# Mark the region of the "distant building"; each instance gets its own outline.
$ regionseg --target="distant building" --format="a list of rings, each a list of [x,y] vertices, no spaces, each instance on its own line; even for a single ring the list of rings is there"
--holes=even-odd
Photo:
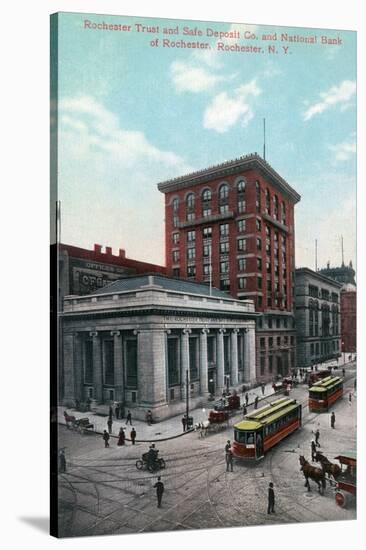
[[[95,406],[106,405],[114,401],[123,402],[132,412],[134,418],[143,419],[148,408],[152,411],[154,419],[158,420],[181,413],[185,410],[186,390],[186,372],[188,377],[190,403],[193,408],[206,401],[209,393],[220,393],[227,384],[232,388],[244,383],[251,384],[255,382],[255,314],[253,301],[235,300],[222,291],[194,282],[174,279],[152,274],[121,279],[95,291],[91,295],[66,297],[64,302],[63,323],[64,405],[74,404],[76,400],[84,402],[89,398],[95,401]]]
[[[341,290],[341,328],[342,352],[353,353],[357,352],[356,339],[357,334],[356,329],[356,324],[357,296],[356,287],[351,284],[345,284]]]
[[[352,260],[347,267],[344,263],[339,267],[331,268],[329,262],[326,268],[320,270],[321,273],[343,284],[341,291],[341,328],[342,350],[344,352],[356,353],[356,328],[357,306],[357,294],[355,278],[355,270],[353,269]]]
[[[340,293],[342,284],[330,279],[319,272],[315,272],[308,268],[296,269],[295,290],[296,310],[297,344],[297,367],[303,368],[340,357],[341,351]]]
[[[157,188],[165,195],[165,238],[167,275],[207,283],[211,276],[213,285],[241,300],[253,300],[257,312],[261,313],[257,323],[257,381],[271,380],[277,375],[286,375],[295,365],[296,337],[294,311],[294,207],[301,197],[260,155],[252,154],[160,183]]]

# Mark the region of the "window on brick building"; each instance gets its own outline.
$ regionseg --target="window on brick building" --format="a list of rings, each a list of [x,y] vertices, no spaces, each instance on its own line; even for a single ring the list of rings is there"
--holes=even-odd
[[[229,188],[227,184],[224,184],[220,186],[219,191],[219,201],[222,202],[227,202],[229,194]]]
[[[188,221],[193,221],[195,218],[195,213],[193,212],[187,212],[186,219]]]
[[[244,180],[240,180],[237,184],[237,190],[238,194],[242,194],[245,193],[246,183]]]
[[[262,289],[262,277],[257,277],[257,287],[258,289]]]
[[[221,274],[230,272],[229,271],[229,262],[227,261],[222,261],[224,262],[220,262],[220,272]]]
[[[192,231],[188,231],[187,234],[187,242],[194,242],[195,240],[195,232],[193,229]]]
[[[247,278],[243,277],[239,277],[238,280],[238,288],[241,289],[246,289],[247,287]]]
[[[188,260],[192,260],[195,259],[195,248],[191,247],[193,248],[187,248],[187,258]]]
[[[174,228],[178,227],[179,219],[177,215],[174,215],[173,218],[173,226]]]
[[[266,207],[265,210],[268,215],[270,215],[270,208],[271,204],[270,197],[270,193],[268,189],[266,189],[265,198],[266,203]]]
[[[194,210],[195,204],[195,197],[193,193],[189,193],[186,198],[186,202],[187,210]]]
[[[239,233],[241,233],[245,232],[246,228],[246,220],[238,220],[237,223],[237,229]]]
[[[256,191],[256,210],[258,213],[261,212],[261,190],[259,181],[256,181],[255,185]]]
[[[246,249],[246,239],[241,238],[237,240],[237,250],[240,251],[245,251]]]
[[[220,235],[221,237],[225,237],[229,235],[229,224],[221,224],[220,227]]]
[[[174,213],[178,212],[179,204],[179,200],[180,199],[176,198],[172,201],[172,205],[173,211]]]
[[[212,237],[212,227],[205,227],[203,230],[203,238],[206,239],[207,239]]]
[[[257,219],[256,220],[256,230],[260,232],[261,230],[261,220]]]
[[[275,194],[273,197],[273,218],[276,220],[278,220],[279,216],[279,203],[278,198]]]
[[[174,250],[172,254],[172,258],[174,263],[175,263],[179,262],[180,257],[179,250]]]
[[[203,217],[205,217],[210,216],[212,212],[211,208],[211,204],[212,194],[210,189],[205,189],[202,194],[202,213]]]
[[[229,292],[230,290],[230,283],[229,279],[223,279],[221,280],[220,281],[220,290],[222,290],[226,292]]]
[[[205,257],[209,257],[211,253],[212,249],[212,245],[210,244],[205,244],[203,247],[203,256]]]
[[[262,269],[262,260],[261,258],[257,258],[257,270],[261,271]]]
[[[172,241],[174,245],[180,244],[179,243],[179,233],[173,233],[172,237]]]
[[[224,214],[229,212],[229,205],[227,204],[220,204],[219,207],[219,212],[220,214]]]
[[[266,272],[270,274],[271,272],[271,264],[268,260],[266,263]]]
[[[284,225],[286,225],[286,207],[285,202],[282,201],[281,206],[281,220]]]
[[[246,208],[245,193],[246,184],[244,180],[240,180],[237,185],[237,208],[239,213],[245,212]]]
[[[180,268],[173,268],[173,277],[180,277]]]
[[[203,267],[203,272],[204,276],[206,276],[210,275],[210,265],[208,264],[204,264]]]
[[[239,200],[238,200],[237,206],[238,210],[238,213],[242,213],[246,212],[246,201],[243,199]]]
[[[256,244],[257,250],[261,250],[262,248],[262,242],[260,238],[257,238],[256,240]]]
[[[187,267],[187,276],[190,277],[195,277],[196,273],[196,267],[193,265]]]
[[[238,270],[239,272],[243,272],[246,271],[246,259],[244,258],[239,258],[238,261]]]
[[[228,254],[229,252],[229,242],[227,241],[220,243],[220,254]]]

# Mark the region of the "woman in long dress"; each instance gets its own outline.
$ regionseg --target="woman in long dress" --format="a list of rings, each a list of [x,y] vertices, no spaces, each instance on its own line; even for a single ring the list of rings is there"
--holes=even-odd
[[[126,445],[125,444],[125,433],[123,428],[121,426],[119,433],[119,435],[117,445],[120,446]]]

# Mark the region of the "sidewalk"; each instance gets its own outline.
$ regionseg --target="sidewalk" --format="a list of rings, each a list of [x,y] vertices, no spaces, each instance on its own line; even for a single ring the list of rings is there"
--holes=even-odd
[[[132,417],[132,426],[126,424],[126,419],[117,419],[113,418],[112,432],[111,436],[117,437],[121,427],[125,427],[126,438],[130,440],[130,432],[133,425],[137,434],[136,441],[145,441],[149,442],[156,441],[178,437],[184,435],[182,423],[182,415],[175,416],[149,426],[146,422],[133,419],[133,409],[131,409]],[[74,416],[78,419],[87,417],[94,426],[94,431],[101,434],[107,427],[108,416],[103,416],[90,412],[81,412],[71,408],[58,407],[58,423],[65,425],[64,412],[66,409],[68,414]],[[272,384],[268,383],[265,387],[263,396],[261,386],[252,389],[247,392],[249,397],[249,408],[253,405],[256,396],[258,396],[260,401],[274,394]],[[214,401],[204,408],[200,407],[189,411],[194,423],[206,421],[210,411],[214,406]],[[245,394],[240,394],[241,405],[243,404]]]

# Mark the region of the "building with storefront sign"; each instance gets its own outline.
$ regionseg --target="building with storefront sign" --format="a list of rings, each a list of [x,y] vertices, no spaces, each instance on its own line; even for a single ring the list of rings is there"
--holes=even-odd
[[[99,405],[117,401],[132,409],[134,417],[143,419],[150,408],[156,421],[185,411],[186,375],[188,371],[189,396],[192,408],[206,402],[210,392],[220,394],[226,385],[236,389],[244,383],[249,386],[255,382],[255,314],[253,302],[233,299],[224,292],[204,284],[173,279],[158,275],[145,275],[120,279],[86,296],[69,296],[64,298],[63,330],[64,404],[71,404],[92,399]]]

